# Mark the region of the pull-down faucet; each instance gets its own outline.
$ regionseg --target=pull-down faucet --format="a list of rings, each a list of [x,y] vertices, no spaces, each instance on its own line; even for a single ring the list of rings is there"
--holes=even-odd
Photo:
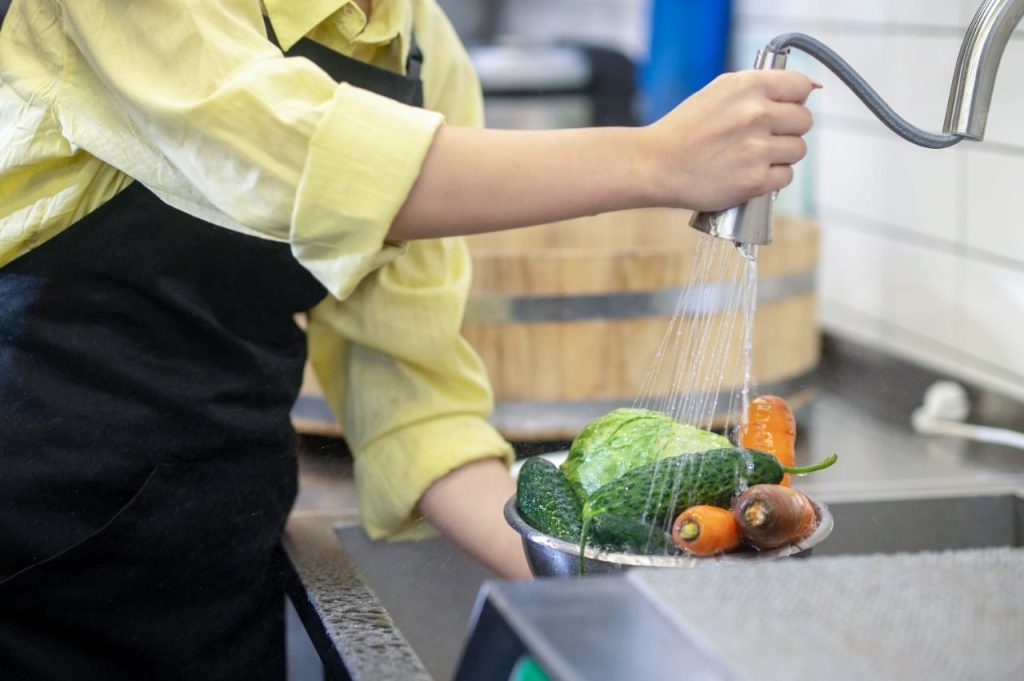
[[[820,61],[844,82],[887,127],[908,141],[930,148],[948,147],[964,139],[983,140],[997,71],[1008,39],[1024,15],[1024,0],[985,0],[967,28],[954,71],[942,133],[930,133],[914,126],[901,117],[873,90],[869,84],[838,55],[818,40],[801,33],[790,33],[777,36],[758,52],[754,68],[784,68],[790,48],[795,46]],[[766,194],[724,211],[695,213],[689,224],[699,231],[742,244],[768,244],[772,241],[771,218],[773,196]]]
[[[1024,0],[987,0],[977,11],[968,28],[961,46],[951,85],[943,131],[974,140],[983,139],[997,72],[1008,39],[1024,15]]]

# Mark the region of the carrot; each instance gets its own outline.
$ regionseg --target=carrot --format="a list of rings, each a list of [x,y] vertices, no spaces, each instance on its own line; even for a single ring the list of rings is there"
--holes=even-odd
[[[676,545],[692,554],[700,556],[709,556],[731,550],[739,546],[741,539],[739,528],[733,515],[729,510],[709,505],[696,505],[685,510],[674,520],[671,536]]]
[[[744,542],[756,548],[769,549],[795,543],[811,534],[818,524],[817,513],[810,499],[800,491],[780,485],[759,484],[750,487],[738,496],[732,510]]]
[[[750,402],[747,414],[747,420],[741,431],[738,444],[743,447],[762,451],[773,455],[782,465],[791,467],[795,466],[795,450],[796,428],[793,412],[782,397],[768,395],[758,397]],[[787,486],[791,485],[790,474],[785,474],[780,484]]]

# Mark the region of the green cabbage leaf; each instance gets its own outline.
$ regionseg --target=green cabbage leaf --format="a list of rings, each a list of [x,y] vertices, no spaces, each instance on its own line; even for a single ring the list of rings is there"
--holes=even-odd
[[[560,467],[582,501],[603,485],[616,479],[631,469],[660,459],[685,453],[700,452],[733,446],[727,438],[719,434],[680,423],[665,413],[646,409],[620,408],[601,416],[585,426],[572,444],[567,458]]]

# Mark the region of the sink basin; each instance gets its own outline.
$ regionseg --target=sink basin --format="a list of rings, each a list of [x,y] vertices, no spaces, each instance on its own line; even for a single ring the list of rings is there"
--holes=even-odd
[[[834,520],[834,527],[828,539],[814,548],[813,556],[849,554],[912,552],[1008,546],[1024,547],[1024,494],[1007,492],[918,498],[846,501],[832,500],[827,503]]]

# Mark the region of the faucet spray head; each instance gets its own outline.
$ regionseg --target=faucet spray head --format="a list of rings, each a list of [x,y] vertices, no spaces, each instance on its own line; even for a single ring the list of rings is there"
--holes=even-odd
[[[746,244],[765,245],[772,243],[772,205],[775,198],[775,193],[752,198],[740,205],[722,211],[704,212],[695,212],[688,223],[697,230],[712,236],[733,241],[738,245]],[[758,51],[754,65],[755,69],[784,69],[789,49],[785,48],[775,52],[765,48]]]

